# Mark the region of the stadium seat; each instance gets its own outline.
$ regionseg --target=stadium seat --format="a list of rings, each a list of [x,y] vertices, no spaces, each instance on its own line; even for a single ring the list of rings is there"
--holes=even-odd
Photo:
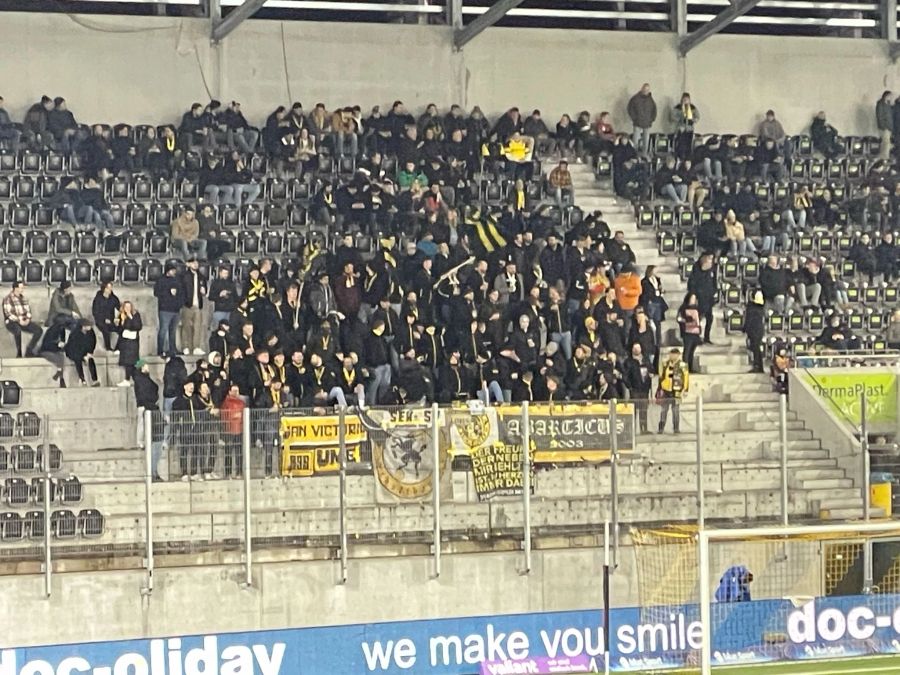
[[[98,251],[98,239],[96,233],[83,231],[76,234],[75,241],[75,250],[78,255],[89,256],[96,255]]]
[[[117,266],[115,262],[107,258],[99,258],[93,262],[93,277],[97,283],[101,284],[107,282],[116,280],[116,272]]]
[[[32,411],[23,411],[16,414],[16,428],[18,437],[24,439],[30,439],[39,437],[41,433],[42,423],[41,417],[36,413]]]
[[[67,505],[81,503],[83,496],[82,482],[76,477],[73,476],[65,479],[60,479],[57,483],[59,498],[58,496],[59,503]]]
[[[51,531],[56,538],[63,539],[75,538],[77,531],[77,519],[74,513],[70,510],[57,510],[51,514]]]
[[[63,462],[63,454],[60,448],[56,445],[51,443],[49,446],[49,463],[47,463],[47,457],[44,451],[45,446],[42,444],[37,447],[37,466],[39,471],[44,472],[55,472],[60,470]]]
[[[7,230],[3,232],[2,238],[4,254],[12,256],[20,256],[25,254],[26,238],[24,233],[14,230]]]
[[[82,509],[78,515],[78,532],[84,537],[89,538],[102,536],[104,531],[104,518],[99,510],[91,508],[92,509]]]
[[[57,500],[57,485],[52,479],[48,479],[43,476],[31,478],[30,492],[31,502],[36,506],[43,506],[46,502],[52,504]],[[49,483],[49,500],[45,499]]]
[[[18,383],[13,380],[4,380],[0,382],[0,406],[8,408],[18,406],[21,399],[21,389]]]
[[[13,477],[4,480],[4,500],[8,506],[22,506],[28,504],[30,496],[29,484],[23,478]]]
[[[48,258],[44,263],[44,271],[43,276],[47,283],[51,285],[57,285],[67,279],[68,268],[65,262],[58,258]]]
[[[73,242],[71,234],[65,230],[55,230],[50,233],[50,250],[53,255],[58,256],[64,256],[73,254]]]
[[[33,230],[27,233],[26,238],[26,247],[29,256],[44,256],[48,255],[50,248],[50,236],[45,232]]]
[[[92,281],[92,267],[90,262],[83,258],[74,258],[69,263],[69,280],[74,284],[85,284]]]
[[[38,260],[34,258],[24,258],[20,264],[20,277],[26,284],[40,284],[43,280],[43,264]]]
[[[20,514],[11,512],[0,513],[0,540],[7,542],[20,540],[24,538],[25,534],[25,526],[23,518]]]
[[[121,284],[131,284],[141,282],[141,265],[135,259],[128,257],[124,257],[117,260],[115,276]]]
[[[146,258],[141,261],[141,269],[140,273],[144,283],[151,286],[155,284],[158,279],[163,275],[163,263],[157,258]]]

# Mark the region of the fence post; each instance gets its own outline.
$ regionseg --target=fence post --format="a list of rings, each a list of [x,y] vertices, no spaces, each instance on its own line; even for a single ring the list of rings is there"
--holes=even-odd
[[[340,531],[340,584],[346,584],[348,577],[348,550],[346,499],[346,406],[340,406],[338,431],[339,435],[339,509]]]
[[[146,555],[145,566],[147,576],[145,586],[141,591],[145,594],[152,593],[154,586],[154,560],[153,537],[152,488],[152,480],[154,472],[152,453],[152,421],[153,411],[145,409],[143,424],[143,441],[145,452],[145,523]]]
[[[529,412],[529,402],[524,400],[522,404],[521,421],[522,432],[521,439],[523,454],[522,464],[523,476],[523,515],[524,519],[523,528],[524,568],[523,573],[529,575],[532,565],[531,503],[530,495],[531,491],[530,425]]]
[[[610,470],[612,502],[611,507],[611,516],[613,531],[613,549],[612,564],[614,568],[618,566],[619,528],[619,502],[618,479],[618,458],[617,415],[617,399],[609,401],[609,416],[608,420],[610,441]]]
[[[696,451],[697,493],[698,517],[698,526],[702,529],[705,525],[705,502],[704,479],[704,467],[703,460],[704,456],[703,439],[703,396],[702,394],[697,397],[696,418]]]
[[[438,420],[439,408],[437,403],[432,403],[431,439],[433,458],[432,491],[433,517],[433,545],[434,567],[434,577],[438,578],[441,573],[441,532],[440,509],[440,464],[439,431]]]
[[[868,407],[866,395],[862,393],[860,403],[860,443],[863,477],[862,475],[863,495],[863,507],[864,519],[867,523],[870,519],[870,482],[869,463],[868,440]]]
[[[780,427],[781,449],[780,457],[781,465],[781,500],[782,522],[782,526],[788,526],[789,522],[788,468],[788,443],[787,420],[787,394],[781,394],[780,399]]]
[[[50,514],[51,486],[50,454],[48,441],[50,417],[45,415],[43,421],[43,440],[44,482],[44,544],[45,548],[44,563],[44,571],[45,597],[50,598],[52,591],[52,567],[51,544],[51,518]]]
[[[712,638],[711,604],[710,581],[710,557],[709,538],[701,526],[698,536],[699,580],[700,586],[699,592],[701,632],[701,675],[711,675]]]
[[[862,392],[860,403],[860,444],[862,460],[863,482],[863,499],[864,521],[869,522],[871,518],[870,507],[871,481],[869,461],[869,447],[868,438],[869,434],[868,413],[868,404],[865,392]],[[867,537],[864,541],[863,557],[864,569],[863,593],[868,594],[872,593],[873,579],[873,562],[872,541],[871,537]]]
[[[603,632],[604,672],[609,674],[610,658],[610,591],[609,587],[610,583],[610,521],[607,519],[604,523],[604,554],[603,577]]]
[[[242,451],[244,502],[245,572],[244,587],[252,587],[252,546],[251,511],[251,463],[250,459],[251,443],[251,411],[249,407],[245,407],[242,412],[242,436],[241,441]]]

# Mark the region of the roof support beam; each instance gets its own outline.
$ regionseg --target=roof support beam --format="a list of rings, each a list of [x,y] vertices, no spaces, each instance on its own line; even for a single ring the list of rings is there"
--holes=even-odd
[[[881,7],[882,13],[881,18],[882,38],[891,43],[897,42],[898,35],[897,30],[897,0],[881,0]]]
[[[265,5],[266,0],[244,0],[244,2],[229,13],[226,18],[215,24],[212,29],[211,39],[215,44],[222,40],[240,25],[245,19],[249,18]]]
[[[487,28],[493,25],[502,18],[512,9],[520,5],[523,0],[497,0],[486,12],[461,29],[454,31],[454,47],[458,50],[477,36]]]
[[[711,21],[692,33],[687,35],[679,41],[679,50],[681,55],[685,56],[692,49],[697,46],[709,37],[728,27],[734,20],[742,16],[759,4],[760,0],[732,0],[732,4],[720,13]]]
[[[671,30],[680,38],[684,38],[687,34],[688,30],[687,17],[687,4],[686,0],[670,0],[671,10],[670,9],[671,23]]]

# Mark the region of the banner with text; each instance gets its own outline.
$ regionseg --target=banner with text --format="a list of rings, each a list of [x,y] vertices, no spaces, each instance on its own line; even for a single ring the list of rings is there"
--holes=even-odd
[[[603,631],[601,610],[469,617],[104,642],[0,649],[0,675],[68,675],[78,673],[177,675],[304,675],[376,673],[386,675],[468,675],[480,672],[486,663],[491,673],[542,672],[514,670],[523,662],[546,663],[566,658],[587,666],[590,672],[603,672]],[[819,598],[798,606],[789,600],[766,600],[712,605],[712,649],[714,665],[793,661],[875,654],[900,655],[900,594]],[[696,605],[659,612],[659,620],[645,621],[646,609],[624,608],[611,610],[610,645],[611,671],[622,672],[696,666],[702,632]]]
[[[858,369],[843,371],[832,369],[810,369],[804,373],[803,378],[813,389],[831,411],[840,419],[857,426],[861,423],[861,397],[865,393],[867,405],[867,418],[870,428],[888,429],[894,432],[897,421],[897,374],[886,370]]]
[[[293,477],[305,477],[337,474],[340,469],[339,446],[339,415],[313,416],[282,416],[281,421],[282,458],[281,475]],[[368,471],[368,467],[362,467],[361,445],[367,438],[366,430],[358,416],[347,414],[345,418],[345,431],[346,465],[349,471]]]

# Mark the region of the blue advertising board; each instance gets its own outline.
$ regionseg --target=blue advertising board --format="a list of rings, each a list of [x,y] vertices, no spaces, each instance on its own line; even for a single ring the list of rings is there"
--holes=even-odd
[[[482,662],[497,663],[495,673],[518,672],[503,666],[527,659],[586,657],[595,669],[602,671],[603,638],[602,613],[598,610],[489,616],[202,635],[33,647],[4,646],[0,651],[0,675],[337,675],[358,673],[459,675],[480,674]],[[713,660],[720,664],[900,653],[900,595],[819,598],[799,606],[784,599],[713,605]],[[672,608],[627,608],[611,610],[611,668],[617,672],[695,664],[702,634],[697,605]]]

